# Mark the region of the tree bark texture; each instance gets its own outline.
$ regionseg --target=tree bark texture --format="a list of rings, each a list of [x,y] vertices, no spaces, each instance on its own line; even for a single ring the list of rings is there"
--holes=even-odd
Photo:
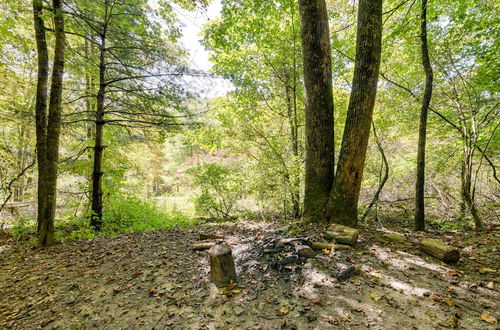
[[[420,243],[420,248],[425,252],[441,260],[446,262],[453,263],[459,261],[460,257],[460,253],[457,249],[453,247],[448,245],[441,241],[436,239],[432,239],[423,239]]]
[[[342,143],[334,182],[329,201],[327,216],[329,221],[353,227],[357,227],[357,207],[370,131],[370,126],[375,102],[380,64],[382,31],[382,0],[360,0],[358,12],[356,54],[353,81]]]
[[[99,75],[99,89],[97,95],[97,103],[95,117],[95,141],[93,149],[94,151],[94,159],[92,177],[92,213],[90,221],[91,226],[97,231],[101,230],[103,219],[103,201],[102,178],[103,174],[102,165],[104,148],[103,143],[103,134],[105,122],[104,117],[104,107],[106,87],[105,77],[106,77],[105,51],[106,43],[106,33],[104,32],[101,37]]]
[[[46,146],[47,114],[48,81],[49,71],[49,63],[44,21],[41,16],[43,8],[43,0],[33,0],[34,25],[37,53],[38,68],[35,110],[36,122],[36,142],[38,169],[37,196],[38,207],[37,220],[37,233],[40,230],[44,212],[46,192],[45,191],[46,184],[45,180]]]
[[[55,39],[54,56],[48,113],[47,118],[46,105],[48,63],[47,48],[45,34],[41,29],[45,29],[43,19],[40,15],[43,5],[40,1],[34,0],[33,5],[34,9],[35,31],[37,42],[37,49],[39,53],[39,73],[42,77],[37,84],[37,102],[36,106],[37,114],[37,156],[41,163],[39,161],[39,179],[37,231],[38,235],[38,246],[42,247],[54,244],[54,222],[56,206],[56,196],[58,161],[60,128],[61,124],[61,112],[64,66],[65,41],[64,22],[62,7],[62,0],[53,0],[53,4]]]
[[[326,5],[325,0],[299,0],[303,54],[304,74],[304,79],[306,95],[305,127],[306,137],[305,183],[303,216],[305,222],[319,222],[323,220],[324,211],[332,185],[334,174],[334,110],[332,90],[332,78],[330,38]]]
[[[425,203],[424,199],[425,177],[425,157],[426,141],[427,121],[428,111],[432,95],[433,83],[433,73],[428,51],[427,32],[427,22],[426,18],[427,8],[427,0],[422,0],[421,15],[421,43],[422,63],[425,74],[425,87],[420,116],[419,135],[417,157],[416,193],[415,208],[415,215],[414,230],[425,230]]]
[[[208,252],[210,265],[210,280],[217,286],[226,286],[232,282],[236,282],[237,276],[233,257],[231,248],[226,245],[215,245],[210,248]]]

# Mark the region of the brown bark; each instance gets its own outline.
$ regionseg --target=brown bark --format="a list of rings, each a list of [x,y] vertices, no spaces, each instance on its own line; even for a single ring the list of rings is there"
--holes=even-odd
[[[301,21],[304,71],[304,80],[306,95],[306,118],[305,131],[306,135],[305,184],[303,217],[305,222],[322,222],[324,211],[332,185],[334,174],[334,111],[332,89],[331,47],[326,4],[324,0],[299,0],[300,17]]]
[[[39,73],[42,77],[37,84],[37,151],[39,162],[38,207],[37,229],[38,237],[38,246],[42,247],[54,244],[54,222],[56,206],[56,196],[58,161],[60,128],[61,124],[61,111],[63,82],[65,45],[64,22],[61,0],[53,0],[53,4],[55,39],[54,56],[48,112],[48,118],[46,114],[46,75],[48,75],[48,65],[47,48],[45,36],[43,19],[40,15],[44,4],[38,0],[34,0],[33,5],[34,10],[35,30],[39,60]]]
[[[232,282],[235,282],[237,278],[236,271],[231,249],[228,245],[215,245],[208,250],[210,265],[210,278],[213,283],[218,286],[224,286]]]
[[[425,87],[421,110],[420,117],[419,135],[417,157],[417,172],[416,185],[415,218],[414,226],[415,230],[425,230],[425,203],[424,198],[425,176],[425,154],[426,142],[427,120],[428,112],[432,95],[433,83],[433,73],[428,51],[426,14],[427,10],[427,0],[422,0],[421,15],[421,43],[422,63],[425,74]]]
[[[335,222],[349,226],[356,227],[358,222],[357,217],[357,207],[366,154],[367,146],[370,133],[370,127],[376,95],[381,53],[382,19],[382,0],[360,0],[358,13],[356,53],[353,81],[342,143],[335,178],[328,205],[327,217],[330,222]]]

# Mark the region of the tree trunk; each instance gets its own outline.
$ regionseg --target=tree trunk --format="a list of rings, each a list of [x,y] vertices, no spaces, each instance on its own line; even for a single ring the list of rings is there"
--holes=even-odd
[[[305,164],[304,218],[304,222],[319,222],[323,220],[324,211],[332,185],[334,174],[334,111],[332,89],[331,52],[327,12],[325,0],[299,0],[299,4],[302,32],[303,61],[304,65],[304,79],[306,95],[306,155]]]
[[[294,155],[294,161],[299,158],[297,130],[295,125],[296,121],[293,108],[291,91],[293,91],[293,87],[292,87],[287,84],[285,87],[285,91],[287,106],[287,114],[289,123],[290,133],[290,141],[292,152],[293,157]],[[292,203],[292,217],[296,220],[300,215],[300,195],[299,191],[300,187],[300,182],[298,177],[295,173],[291,173],[291,192],[290,192]]]
[[[327,214],[329,222],[334,222],[349,226],[356,227],[358,222],[357,217],[357,207],[366,154],[367,146],[370,133],[370,128],[376,95],[381,53],[382,19],[382,0],[360,0],[358,12],[356,55],[353,81],[343,138],[337,168],[336,175],[330,197]]]
[[[92,212],[90,224],[95,230],[100,231],[102,224],[103,206],[102,199],[103,195],[102,186],[102,163],[104,147],[103,142],[104,116],[104,103],[105,93],[104,76],[105,72],[104,57],[104,52],[102,49],[101,54],[100,79],[100,86],[97,97],[97,105],[95,123],[96,130],[95,131],[94,156],[94,160],[92,176]]]
[[[62,0],[53,0],[54,25],[55,29],[55,40],[54,59],[48,113],[48,117],[46,145],[47,156],[46,163],[47,169],[46,206],[44,209],[44,215],[38,237],[38,246],[46,246],[54,243],[54,225],[57,197],[57,180],[58,166],[59,144],[61,121],[61,116],[64,64],[65,43],[64,22],[62,7]]]
[[[388,161],[381,143],[378,137],[375,126],[374,122],[372,121],[373,134],[378,149],[381,155],[382,161],[380,172],[380,176],[382,176],[382,167],[384,168],[384,172],[383,176],[380,180],[379,186],[372,199],[372,200],[364,213],[361,218],[362,222],[366,217],[374,205],[378,203],[379,198],[383,188],[388,180],[389,174],[389,166]],[[375,209],[375,219],[377,219],[377,206]]]
[[[427,38],[427,25],[426,20],[427,4],[427,0],[422,0],[421,15],[421,42],[422,62],[425,73],[425,87],[423,99],[420,116],[419,137],[418,143],[417,160],[416,196],[415,207],[415,217],[414,230],[425,230],[425,203],[424,198],[425,176],[425,155],[426,141],[427,119],[428,111],[432,95],[433,73],[429,57]]]
[[[47,118],[47,105],[49,65],[44,21],[42,17],[43,4],[43,0],[33,0],[34,25],[37,53],[38,67],[35,112],[36,120],[36,142],[38,171],[37,194],[37,202],[38,206],[37,215],[37,233],[40,230],[44,212],[46,194],[45,190],[46,184],[45,180],[46,170],[46,144]]]
[[[90,225],[97,231],[100,231],[103,223],[103,199],[102,180],[103,172],[102,167],[104,146],[103,145],[103,134],[105,122],[104,117],[104,108],[106,88],[106,84],[105,80],[106,76],[106,60],[105,56],[106,46],[106,38],[107,26],[105,23],[101,37],[101,42],[99,46],[100,57],[99,68],[99,87],[97,95],[97,101],[95,117],[95,141],[93,149],[94,151],[94,160],[92,176],[92,212],[90,221]],[[106,5],[105,10],[105,21],[107,21],[108,14]]]
[[[472,150],[469,148],[465,148],[465,154],[464,165],[463,178],[461,190],[462,194],[462,199],[467,207],[468,210],[472,216],[474,222],[474,226],[476,231],[481,231],[483,228],[482,221],[480,217],[477,210],[472,192]]]

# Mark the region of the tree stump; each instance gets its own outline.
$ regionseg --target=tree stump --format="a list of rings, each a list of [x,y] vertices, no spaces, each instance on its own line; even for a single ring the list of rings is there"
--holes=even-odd
[[[357,229],[355,229],[337,224],[331,224],[326,232],[327,236],[331,236],[337,243],[344,244],[352,245],[356,244],[358,238],[359,232]]]
[[[233,258],[231,248],[226,245],[215,245],[208,250],[210,265],[210,280],[217,286],[224,286],[228,284],[232,281],[235,282],[237,277]]]
[[[456,262],[460,259],[460,255],[459,251],[455,248],[450,246],[439,240],[435,239],[423,239],[420,243],[420,248],[425,252],[445,262],[451,263]]]

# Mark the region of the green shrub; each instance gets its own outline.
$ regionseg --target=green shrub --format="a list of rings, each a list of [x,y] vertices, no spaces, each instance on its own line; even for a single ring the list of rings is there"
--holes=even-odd
[[[129,197],[119,196],[112,199],[105,205],[102,230],[103,234],[125,233],[139,231],[151,231],[176,227],[183,227],[195,224],[192,220],[179,213],[174,213],[170,214],[164,213],[158,210],[153,203],[134,197]]]
[[[236,203],[241,199],[242,193],[243,180],[234,168],[228,167],[215,163],[202,163],[193,167],[188,171],[193,177],[193,185],[201,189],[201,193],[195,199],[195,211],[198,216],[220,219],[227,219],[233,217],[236,210]]]

